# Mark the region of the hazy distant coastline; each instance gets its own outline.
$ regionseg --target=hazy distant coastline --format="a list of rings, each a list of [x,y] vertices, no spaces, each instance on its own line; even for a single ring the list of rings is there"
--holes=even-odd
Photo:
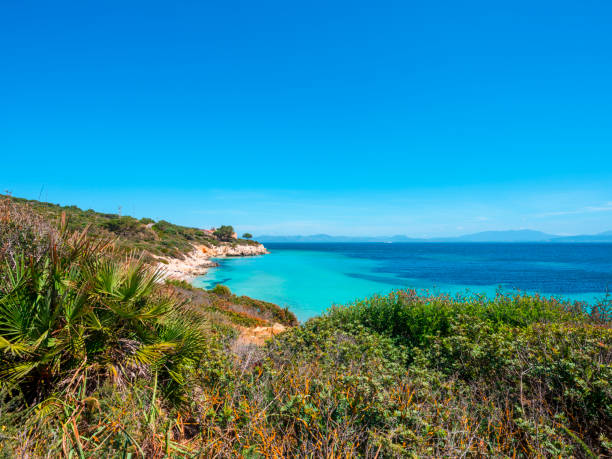
[[[487,231],[454,237],[438,238],[413,238],[402,235],[365,237],[355,236],[335,236],[324,234],[275,236],[277,235],[260,235],[255,238],[262,243],[284,243],[301,242],[305,243],[344,242],[379,242],[412,243],[435,242],[445,243],[450,242],[475,242],[526,243],[530,242],[551,243],[612,243],[612,231],[591,235],[560,236],[532,230],[512,230],[508,231]]]

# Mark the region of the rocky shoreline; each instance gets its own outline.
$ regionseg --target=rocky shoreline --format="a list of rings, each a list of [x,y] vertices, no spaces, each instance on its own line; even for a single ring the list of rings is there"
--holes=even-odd
[[[219,265],[210,258],[244,256],[252,256],[261,255],[269,253],[265,247],[261,244],[224,244],[215,247],[199,246],[195,246],[193,251],[186,255],[184,259],[170,258],[160,262],[158,266],[164,271],[165,277],[189,282],[197,277],[205,274],[209,268]]]

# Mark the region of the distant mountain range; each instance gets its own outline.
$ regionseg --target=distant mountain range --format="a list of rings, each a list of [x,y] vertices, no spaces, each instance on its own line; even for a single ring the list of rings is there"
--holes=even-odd
[[[558,238],[559,236],[532,230],[513,230],[509,231],[488,231],[448,238],[438,238],[432,239],[432,241],[441,242],[538,242],[549,241]]]
[[[419,239],[398,235],[386,237],[362,237],[340,236],[333,236],[325,234],[306,235],[299,235],[279,236],[267,235],[257,236],[253,238],[260,242],[314,242],[318,243],[325,242],[423,242],[427,240],[423,239]]]
[[[572,236],[560,237],[553,239],[553,242],[612,242],[612,231],[608,231],[594,235],[582,235]]]
[[[612,243],[612,231],[591,235],[561,236],[531,230],[511,230],[509,231],[487,231],[455,237],[439,238],[412,238],[402,235],[371,237],[333,236],[325,234],[284,236],[264,235],[256,236],[256,240],[264,243],[269,242],[281,243],[286,242],[320,243],[329,242],[378,242],[382,243],[439,242],[467,242],[471,243],[488,242],[522,243],[533,242],[569,243],[571,242]]]

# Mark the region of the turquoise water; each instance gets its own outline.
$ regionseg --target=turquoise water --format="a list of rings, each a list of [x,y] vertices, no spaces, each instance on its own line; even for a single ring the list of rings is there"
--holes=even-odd
[[[438,293],[483,293],[491,296],[501,286],[506,290],[517,288],[526,291],[584,301],[594,301],[603,297],[608,282],[612,280],[612,244],[599,249],[594,245],[565,245],[556,247],[550,244],[283,244],[269,244],[270,254],[256,257],[217,259],[220,265],[194,281],[195,286],[210,288],[217,284],[227,285],[234,293],[268,301],[287,307],[302,321],[319,314],[333,304],[343,304],[378,293],[383,294],[398,288],[426,289]]]
[[[272,302],[281,306],[287,306],[301,320],[317,315],[334,303],[341,304],[376,293],[390,291],[391,285],[349,276],[345,272],[363,273],[371,271],[377,264],[374,260],[356,259],[333,253],[314,251],[272,250],[269,255],[245,258],[229,258],[216,260],[222,266],[211,270],[205,276],[195,280],[194,285],[210,288],[219,283],[227,285],[234,293]],[[398,280],[396,287],[407,285]]]

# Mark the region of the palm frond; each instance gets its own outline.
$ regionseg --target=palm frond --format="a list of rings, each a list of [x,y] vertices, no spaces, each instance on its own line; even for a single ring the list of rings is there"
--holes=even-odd
[[[10,354],[17,357],[21,357],[33,352],[32,348],[28,344],[21,342],[11,342],[0,335],[0,351]]]
[[[50,419],[58,417],[63,411],[64,404],[59,398],[55,397],[49,397],[38,404],[34,407],[34,411],[37,421],[46,421]]]
[[[34,300],[27,296],[14,294],[0,299],[0,334],[9,339],[16,340],[29,340],[29,332],[36,307]]]
[[[23,379],[34,369],[38,366],[38,362],[2,362],[0,365],[0,380],[5,380],[9,382],[13,382],[18,381]]]
[[[144,365],[152,367],[158,367],[179,345],[179,343],[173,342],[161,342],[153,344],[141,346],[127,359],[127,365]]]

